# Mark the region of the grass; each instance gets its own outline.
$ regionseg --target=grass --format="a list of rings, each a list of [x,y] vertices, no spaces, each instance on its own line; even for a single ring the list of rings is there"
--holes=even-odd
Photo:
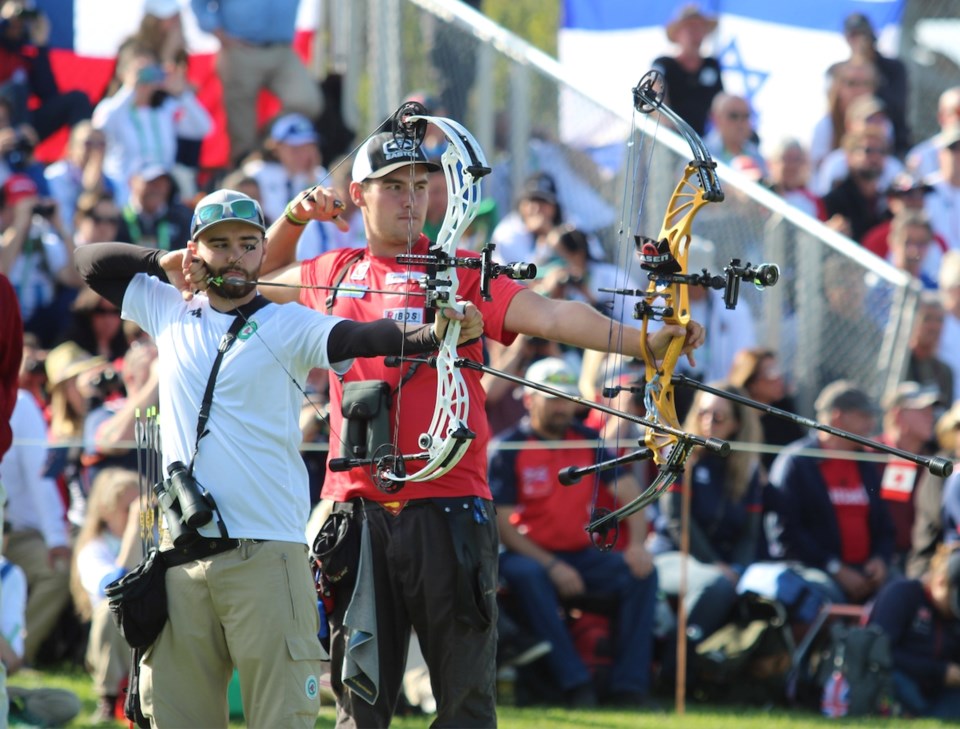
[[[534,707],[530,708],[500,707],[499,724],[502,729],[628,729],[796,729],[846,727],[908,726],[912,729],[932,729],[943,726],[941,722],[930,720],[849,719],[840,721],[827,719],[811,712],[782,708],[767,710],[751,707],[708,706],[691,703],[682,717],[675,712],[671,701],[664,699],[662,711],[637,711],[617,709],[570,710],[561,708]],[[96,708],[96,698],[92,692],[90,678],[79,669],[73,667],[55,671],[23,671],[12,678],[10,684],[27,687],[55,687],[70,689],[82,699],[83,711],[69,726],[73,729],[98,726],[102,729],[105,725],[91,724],[90,717]],[[397,717],[392,726],[402,729],[417,729],[430,725],[429,716]],[[315,726],[327,729],[335,725],[335,716],[333,706],[324,706]],[[244,727],[243,721],[231,722],[231,727]]]

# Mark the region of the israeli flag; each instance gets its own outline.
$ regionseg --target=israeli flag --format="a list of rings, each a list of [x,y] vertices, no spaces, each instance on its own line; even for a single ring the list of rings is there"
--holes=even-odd
[[[849,58],[849,49],[843,35],[843,20],[855,11],[868,16],[877,34],[879,50],[886,56],[896,56],[899,39],[899,26],[906,0],[805,0],[801,2],[776,2],[769,0],[715,0],[699,3],[702,13],[719,19],[718,29],[706,39],[701,53],[720,59],[725,91],[747,98],[754,110],[756,130],[767,149],[786,137],[795,137],[808,146],[817,121],[827,112],[826,73],[831,65]],[[611,108],[630,113],[632,102],[631,90],[659,56],[676,54],[677,49],[668,41],[664,28],[688,2],[677,0],[564,0],[563,21],[558,40],[558,58],[571,82],[589,90]],[[569,97],[562,104],[561,132],[566,142],[589,147],[611,144],[622,130],[603,123],[587,124],[588,138],[584,139],[584,118],[576,119]]]

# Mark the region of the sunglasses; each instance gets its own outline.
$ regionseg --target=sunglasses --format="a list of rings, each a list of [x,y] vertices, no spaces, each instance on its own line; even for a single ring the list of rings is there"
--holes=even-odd
[[[117,215],[100,215],[92,212],[89,217],[96,224],[105,224],[119,225],[121,218]]]
[[[744,121],[750,118],[750,112],[729,112],[726,114],[726,118],[732,121]]]
[[[263,216],[259,204],[253,200],[238,200],[228,203],[210,203],[198,208],[194,214],[191,229],[193,238],[199,229],[208,225],[222,220],[235,219],[250,221],[263,226]]]

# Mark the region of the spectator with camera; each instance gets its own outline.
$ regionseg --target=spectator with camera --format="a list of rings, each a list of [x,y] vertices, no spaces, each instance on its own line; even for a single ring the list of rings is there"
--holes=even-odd
[[[124,357],[120,374],[111,368],[102,372],[99,383],[102,394],[113,389],[119,396],[108,399],[90,412],[86,419],[84,430],[84,450],[82,461],[85,471],[84,483],[89,486],[103,469],[114,467],[136,470],[138,466],[136,452],[129,444],[135,440],[136,412],[146,412],[148,407],[159,405],[159,378],[156,347],[151,341],[131,346]]]
[[[186,69],[178,66],[168,71],[161,66],[155,53],[142,48],[134,48],[126,60],[124,68],[118,69],[124,83],[117,92],[99,103],[93,113],[93,126],[104,131],[108,142],[104,168],[107,174],[123,184],[123,189],[117,191],[117,202],[126,205],[128,194],[127,184],[134,172],[148,165],[156,165],[170,171],[176,162],[179,137],[192,140],[202,140],[212,128],[211,117],[198,100],[186,80]],[[182,240],[184,230],[176,240]]]
[[[625,271],[610,263],[595,260],[591,253],[590,239],[586,233],[571,224],[556,226],[547,236],[546,243],[551,252],[551,257],[538,270],[539,279],[534,286],[537,291],[552,298],[580,301],[584,301],[603,313],[618,321],[632,319],[633,313],[629,297],[611,294],[602,289],[637,289],[642,288],[629,271]]]
[[[94,128],[89,120],[84,120],[72,128],[64,157],[48,166],[43,173],[52,197],[56,201],[67,230],[75,232],[74,213],[81,196],[88,194],[112,198],[119,185],[102,171],[106,149],[106,138],[103,132]]]
[[[89,118],[91,114],[91,102],[81,90],[60,93],[50,64],[48,44],[51,28],[50,19],[37,8],[33,0],[5,0],[0,7],[0,96],[12,102],[12,121],[15,126],[28,125],[24,130],[32,145],[42,141],[64,126],[72,127],[81,120]],[[40,100],[37,108],[30,108],[27,103],[32,96]]]
[[[44,347],[52,346],[60,337],[69,304],[75,296],[75,289],[82,283],[73,266],[73,241],[64,228],[55,203],[39,196],[36,184],[27,175],[17,174],[7,179],[0,192],[0,271],[8,275],[15,286],[23,317],[25,331],[35,333]]]

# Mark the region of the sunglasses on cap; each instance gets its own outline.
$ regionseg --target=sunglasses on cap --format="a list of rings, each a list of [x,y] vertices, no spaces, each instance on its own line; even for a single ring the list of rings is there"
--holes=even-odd
[[[197,232],[213,223],[223,220],[240,220],[249,221],[260,227],[263,227],[263,216],[258,203],[253,200],[236,200],[228,203],[209,203],[200,207],[195,211],[191,228],[191,237],[195,237]]]

